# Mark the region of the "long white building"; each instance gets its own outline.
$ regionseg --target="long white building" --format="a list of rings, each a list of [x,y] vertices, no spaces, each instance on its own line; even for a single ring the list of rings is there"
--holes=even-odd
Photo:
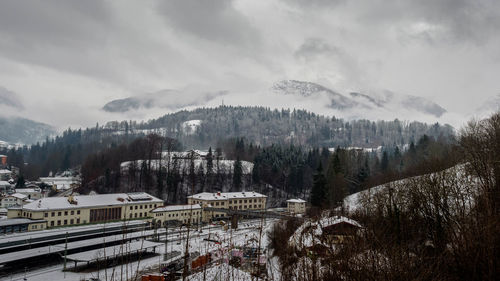
[[[86,224],[89,223],[106,222],[130,219],[142,219],[150,217],[150,211],[164,205],[162,200],[143,192],[137,193],[124,193],[89,195],[81,195],[65,197],[52,197],[42,198],[23,206],[8,209],[8,218],[26,218],[34,220],[46,220],[45,228],[61,226]]]

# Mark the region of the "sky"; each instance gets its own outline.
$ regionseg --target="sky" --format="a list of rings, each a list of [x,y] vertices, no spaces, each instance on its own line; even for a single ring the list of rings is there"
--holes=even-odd
[[[141,117],[111,114],[101,111],[102,106],[111,100],[135,96],[167,89],[179,89],[190,87],[252,93],[267,89],[276,81],[291,79],[315,82],[339,91],[368,91],[384,90],[428,98],[458,115],[476,114],[475,109],[500,92],[498,75],[500,71],[500,0],[370,0],[228,0],[212,1],[200,0],[72,1],[62,0],[34,1],[2,0],[0,4],[0,112],[5,115],[20,116],[62,127],[93,126],[96,122]]]

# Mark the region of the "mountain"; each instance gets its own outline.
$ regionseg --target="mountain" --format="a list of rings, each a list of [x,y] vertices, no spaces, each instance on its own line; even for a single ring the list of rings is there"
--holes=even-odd
[[[275,83],[271,89],[276,93],[282,95],[288,95],[306,97],[310,99],[317,99],[326,97],[329,101],[328,107],[338,110],[347,114],[351,111],[356,109],[373,111],[377,114],[380,110],[398,112],[405,111],[411,111],[435,117],[441,117],[446,111],[444,108],[433,102],[424,98],[408,95],[398,94],[388,91],[384,91],[377,93],[365,94],[367,93],[352,92],[345,96],[335,91],[318,84],[310,82],[293,80],[286,80]],[[379,115],[384,116],[385,114]]]
[[[35,143],[44,141],[47,137],[51,137],[56,135],[55,129],[51,126],[46,124],[23,118],[19,118],[15,117],[11,118],[1,117],[0,115],[0,141],[11,144],[25,144],[30,145]]]
[[[204,106],[205,103],[219,96],[226,95],[225,91],[208,92],[206,91],[196,91],[192,89],[188,89],[184,90],[163,90],[156,92],[123,99],[119,99],[111,101],[104,105],[102,109],[108,112],[125,112],[135,110],[159,108],[157,109],[177,110],[192,106]]]

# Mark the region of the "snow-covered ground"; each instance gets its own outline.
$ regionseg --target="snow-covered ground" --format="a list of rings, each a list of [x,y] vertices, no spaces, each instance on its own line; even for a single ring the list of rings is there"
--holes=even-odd
[[[235,160],[220,160],[218,161],[213,161],[213,166],[214,172],[218,169],[222,173],[233,173]],[[120,166],[121,172],[127,171],[130,166],[135,163],[136,167],[139,169],[144,161],[149,161],[147,160],[138,160],[132,161],[122,162]],[[207,171],[207,160],[197,159],[193,159],[195,171],[198,171],[200,167],[203,167],[203,171]],[[251,174],[253,169],[253,163],[246,161],[241,161],[242,169],[243,174]],[[179,171],[184,171],[182,170],[188,171],[190,166],[190,159],[178,159]],[[160,160],[151,160],[151,169],[157,170],[160,164]],[[162,167],[167,168],[167,160],[161,160]],[[171,169],[173,166],[173,161],[170,161]]]
[[[190,120],[182,123],[183,132],[187,135],[189,135],[194,134],[199,126],[201,125],[202,121],[203,120]]]
[[[469,207],[473,204],[473,198],[477,190],[478,180],[467,175],[466,170],[466,164],[461,164],[439,172],[413,177],[391,182],[381,185],[349,195],[344,200],[344,205],[347,211],[352,212],[360,210],[364,207],[369,206],[371,202],[391,196],[400,203],[408,197],[406,194],[411,187],[416,188],[421,192],[425,192],[429,182],[434,181],[440,181],[444,187],[446,187],[449,194],[448,199],[462,202]],[[455,204],[450,204],[450,206],[458,206]],[[407,204],[401,204],[403,207]]]

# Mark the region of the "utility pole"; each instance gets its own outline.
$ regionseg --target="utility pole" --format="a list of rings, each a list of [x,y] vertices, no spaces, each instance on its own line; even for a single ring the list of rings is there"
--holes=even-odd
[[[64,258],[64,271],[66,271],[67,261],[67,250],[68,236],[68,232],[66,232],[65,237],[65,243]]]
[[[189,218],[187,222],[187,231],[185,252],[184,261],[184,267],[182,276],[182,280],[185,281],[188,274],[189,249],[189,237],[191,224],[192,216],[192,204],[190,204],[190,209]],[[190,163],[191,185],[191,195],[195,194],[194,193],[194,187],[195,183],[194,182],[195,178],[194,167],[194,153],[195,152],[191,151],[190,159]]]

